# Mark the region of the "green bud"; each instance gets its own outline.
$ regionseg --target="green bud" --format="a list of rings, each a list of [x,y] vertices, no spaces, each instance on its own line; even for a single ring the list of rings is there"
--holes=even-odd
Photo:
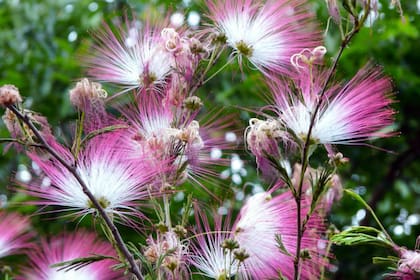
[[[225,249],[232,251],[235,249],[239,248],[239,244],[236,240],[232,239],[226,239],[222,242],[221,246],[224,250]]]

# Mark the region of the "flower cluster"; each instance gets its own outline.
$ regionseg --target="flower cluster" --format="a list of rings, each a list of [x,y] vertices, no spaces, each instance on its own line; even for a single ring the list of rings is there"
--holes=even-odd
[[[142,279],[186,279],[196,273],[218,280],[237,279],[320,279],[329,267],[330,245],[326,228],[326,217],[334,202],[341,198],[343,191],[337,168],[348,160],[332,146],[338,144],[360,144],[371,139],[394,135],[388,127],[392,124],[394,112],[390,107],[393,89],[390,81],[379,68],[369,65],[363,68],[347,83],[332,82],[337,64],[328,69],[322,65],[327,49],[322,46],[320,32],[312,14],[303,0],[262,1],[257,0],[207,0],[209,22],[206,27],[196,30],[171,25],[166,18],[160,23],[125,19],[125,24],[115,27],[107,25],[95,35],[93,50],[87,57],[88,74],[92,80],[82,78],[69,93],[69,100],[79,114],[73,134],[63,140],[53,134],[45,117],[22,108],[22,99],[16,86],[7,85],[0,88],[0,105],[6,108],[4,121],[16,143],[23,144],[26,154],[37,168],[40,177],[18,188],[33,199],[30,203],[58,212],[70,213],[80,220],[88,216],[99,225],[109,242],[101,241],[93,234],[82,230],[45,239],[28,254],[30,265],[22,269],[23,279],[119,279],[135,277]],[[244,204],[227,209],[227,215],[214,214],[211,220],[201,206],[207,201],[195,192],[195,186],[201,186],[215,198],[211,188],[219,186],[217,166],[230,164],[225,157],[229,151],[238,147],[223,138],[224,130],[236,130],[234,117],[216,109],[201,117],[202,100],[199,89],[237,57],[243,72],[243,60],[247,59],[260,73],[270,92],[270,104],[261,109],[256,117],[250,119],[244,139],[247,148],[256,159],[257,166],[269,183],[260,190],[246,196]],[[0,258],[29,247],[29,220],[16,215],[0,213]],[[398,273],[418,275],[418,252],[404,251],[398,264]],[[123,224],[141,236],[145,244],[126,244],[115,222]],[[320,146],[326,147],[320,152],[328,164],[316,168],[312,167],[311,155]],[[211,71],[228,48],[230,58],[219,70]],[[180,211],[175,213],[172,208],[175,198],[185,203]],[[120,89],[115,93],[109,94],[101,83],[106,83]],[[192,209],[195,215],[195,224],[188,224]],[[214,198],[212,205],[222,202]],[[212,155],[212,151],[219,151],[219,156]]]

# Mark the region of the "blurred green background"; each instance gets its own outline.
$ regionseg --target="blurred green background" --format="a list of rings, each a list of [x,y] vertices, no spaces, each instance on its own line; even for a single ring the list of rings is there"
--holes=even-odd
[[[363,28],[346,50],[338,68],[337,79],[350,79],[360,67],[370,61],[381,64],[385,72],[393,78],[396,90],[394,107],[397,112],[395,126],[400,135],[392,138],[372,142],[378,149],[362,146],[339,147],[340,151],[351,160],[350,165],[341,172],[345,188],[353,188],[368,201],[398,244],[412,249],[420,232],[420,114],[420,1],[401,1],[404,17],[386,0],[380,2],[379,14],[371,18],[372,28]],[[175,1],[126,1],[110,0],[102,1],[82,0],[78,1],[64,0],[0,0],[0,85],[13,84],[18,87],[25,101],[25,106],[46,116],[58,135],[65,135],[71,122],[76,116],[67,98],[68,91],[85,72],[80,65],[80,57],[88,51],[92,41],[92,34],[105,22],[114,22],[132,10],[141,17],[146,14],[165,15],[167,11],[184,15],[185,24],[195,24],[198,18],[204,22],[203,8],[205,4],[193,0]],[[248,119],[255,115],[247,111],[241,111],[238,107],[256,108],[265,104],[260,74],[248,69],[243,75],[237,67],[232,66],[231,71],[225,71],[198,93],[205,101],[206,107],[225,106],[239,113],[241,122],[235,135],[240,141]],[[369,246],[354,247],[334,247],[335,265],[333,279],[379,279],[388,271],[386,267],[371,264],[371,257],[378,255],[385,256],[392,252]],[[25,198],[14,193],[10,179],[27,180],[36,173],[27,158],[12,149],[5,152],[3,144],[0,149],[0,206],[10,205]],[[258,186],[262,183],[258,180],[253,159],[244,150],[232,158],[239,164],[245,163],[244,167],[233,166],[223,172],[230,192],[216,191],[230,198],[243,199],[244,186]],[[376,226],[364,209],[354,200],[345,197],[334,207],[329,219],[339,228],[362,223]],[[64,226],[70,228],[74,225],[60,219],[52,221],[35,213],[32,218],[35,227],[42,234],[52,234]],[[340,40],[336,29],[332,23],[325,39],[329,59],[335,55]],[[310,1],[318,16],[321,26],[325,29],[328,15],[325,0]],[[18,207],[18,211],[32,214],[36,210],[32,207]],[[0,137],[9,137],[2,122],[0,128]]]

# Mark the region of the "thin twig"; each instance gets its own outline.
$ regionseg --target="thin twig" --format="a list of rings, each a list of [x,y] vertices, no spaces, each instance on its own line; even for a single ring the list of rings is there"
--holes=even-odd
[[[370,11],[370,0],[368,0],[365,8],[365,12],[363,16],[360,21],[355,17],[355,25],[353,29],[346,35],[340,46],[340,48],[331,68],[330,69],[324,84],[320,93],[318,96],[318,101],[316,105],[315,109],[311,117],[310,123],[303,150],[302,155],[302,166],[299,183],[295,200],[297,204],[297,239],[296,254],[294,262],[294,279],[297,280],[300,278],[300,269],[299,271],[300,259],[301,243],[302,239],[306,226],[303,225],[301,221],[301,205],[302,191],[303,183],[306,171],[309,162],[308,156],[310,145],[310,141],[313,128],[316,118],[321,106],[323,98],[326,92],[327,88],[336,69],[338,64],[338,62],[342,55],[344,50],[347,46],[351,40],[360,30],[368,15]]]
[[[31,129],[45,150],[49,153],[65,167],[75,178],[81,186],[83,191],[88,197],[90,199],[94,206],[109,228],[116,242],[118,248],[130,264],[130,271],[139,279],[144,279],[133,257],[127,248],[118,230],[104,210],[94,196],[90,191],[85,183],[82,179],[77,172],[75,167],[69,164],[49,145],[45,139],[31,121],[26,114],[23,114],[13,105],[7,107]]]

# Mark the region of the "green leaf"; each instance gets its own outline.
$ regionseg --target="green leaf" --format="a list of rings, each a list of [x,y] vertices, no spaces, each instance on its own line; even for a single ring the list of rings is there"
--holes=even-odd
[[[399,258],[394,256],[388,256],[386,257],[374,257],[372,258],[373,264],[383,264],[396,266],[399,260]]]
[[[105,127],[104,127],[100,129],[93,131],[86,135],[82,140],[80,145],[82,145],[83,146],[85,142],[91,139],[96,136],[100,135],[104,133],[115,131],[115,130],[120,129],[127,128],[127,126],[125,125],[113,125]]]
[[[88,265],[92,264],[92,263],[106,259],[115,259],[115,258],[111,256],[97,255],[96,254],[89,257],[76,258],[72,260],[58,263],[51,265],[51,267],[60,267],[59,270],[63,270],[67,271],[72,270],[76,270]]]
[[[287,250],[282,241],[281,235],[279,234],[275,234],[275,240],[277,243],[277,248],[284,254],[288,256],[292,256]]]
[[[393,244],[387,240],[384,236],[382,232],[372,227],[362,226],[354,226],[339,233],[332,236],[331,239],[332,242],[338,245],[365,245],[369,244],[392,248]]]

